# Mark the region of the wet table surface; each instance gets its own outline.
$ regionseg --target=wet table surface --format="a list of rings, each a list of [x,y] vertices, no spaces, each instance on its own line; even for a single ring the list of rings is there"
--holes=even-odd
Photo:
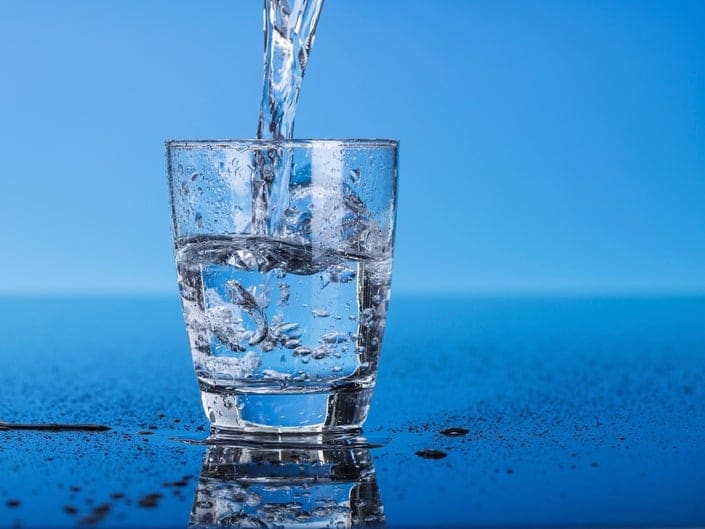
[[[337,526],[384,510],[387,527],[520,526],[697,526],[705,523],[705,297],[619,298],[481,297],[440,299],[429,297],[393,297],[377,388],[364,435],[383,447],[297,454],[185,443],[184,439],[205,439],[208,426],[201,410],[177,297],[5,297],[0,302],[0,420],[19,422],[88,422],[109,425],[105,432],[0,431],[0,526],[187,527],[192,519],[203,521],[216,514],[244,527],[259,527],[251,514],[266,504],[270,521],[283,516],[290,527]],[[446,428],[466,429],[463,435],[442,435]]]

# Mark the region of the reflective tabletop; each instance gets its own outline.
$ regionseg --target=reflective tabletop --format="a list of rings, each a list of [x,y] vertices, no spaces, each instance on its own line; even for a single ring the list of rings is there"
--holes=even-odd
[[[242,441],[208,443],[209,426],[202,411],[177,297],[122,296],[106,297],[4,297],[0,305],[0,527],[209,527],[347,527],[353,525],[397,527],[533,526],[703,526],[705,516],[705,297],[435,297],[393,295],[372,410],[361,440],[325,446],[270,446]],[[107,427],[57,432],[52,423],[89,424]],[[2,423],[45,425],[45,430],[3,429]]]

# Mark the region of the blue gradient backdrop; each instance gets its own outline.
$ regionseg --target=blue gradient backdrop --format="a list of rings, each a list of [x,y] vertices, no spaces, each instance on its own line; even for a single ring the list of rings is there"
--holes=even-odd
[[[401,179],[395,276],[396,291],[543,292],[705,291],[705,2],[582,2],[360,1],[327,0],[299,106],[297,137],[398,137],[401,141]],[[174,292],[163,140],[169,138],[251,137],[255,131],[262,76],[261,1],[10,1],[0,0],[0,207],[0,292]]]

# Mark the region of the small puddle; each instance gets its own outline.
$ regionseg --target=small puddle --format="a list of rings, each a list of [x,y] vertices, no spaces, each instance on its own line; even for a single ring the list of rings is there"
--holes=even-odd
[[[98,432],[109,431],[112,427],[98,424],[74,424],[52,423],[13,423],[0,421],[0,431],[28,430],[31,431],[49,431],[54,432],[71,431]]]

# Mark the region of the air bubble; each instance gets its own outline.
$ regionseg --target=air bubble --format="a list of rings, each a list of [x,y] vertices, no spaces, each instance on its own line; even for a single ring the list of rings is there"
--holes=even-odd
[[[322,341],[329,344],[336,344],[345,342],[349,339],[347,335],[339,332],[328,332],[330,333],[323,334],[321,338]]]
[[[327,348],[323,347],[318,347],[313,351],[312,356],[314,359],[319,360],[325,358],[329,355],[329,351]]]
[[[274,335],[283,337],[285,340],[298,338],[302,335],[302,331],[298,323],[282,323],[275,325],[273,325],[271,330]]]
[[[283,373],[272,369],[266,369],[262,371],[262,373],[266,379],[267,378],[282,381],[288,380],[291,376],[291,375],[287,373]]]
[[[283,282],[279,283],[280,294],[280,298],[279,303],[281,305],[285,305],[288,303],[290,296],[290,289],[288,284]]]
[[[303,347],[297,347],[293,352],[294,355],[303,357],[306,356],[311,355],[313,351],[311,348]]]

